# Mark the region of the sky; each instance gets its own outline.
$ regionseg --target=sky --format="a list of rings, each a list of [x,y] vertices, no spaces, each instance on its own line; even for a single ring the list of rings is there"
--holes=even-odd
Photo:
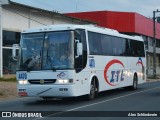
[[[149,18],[152,18],[153,16],[153,11],[157,10],[158,8],[160,11],[160,0],[12,0],[12,1],[20,3],[25,4],[32,6],[37,7],[48,10],[53,11],[57,11],[60,13],[66,13],[77,12],[96,11],[106,10],[110,11],[114,11],[131,12],[135,12],[143,15]],[[155,15],[160,16],[160,12]]]

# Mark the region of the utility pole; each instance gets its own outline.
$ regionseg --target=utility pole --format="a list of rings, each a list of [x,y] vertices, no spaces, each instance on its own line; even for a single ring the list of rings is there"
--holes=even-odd
[[[156,78],[156,29],[155,22],[156,18],[155,15],[156,11],[153,11],[153,77]]]
[[[153,77],[156,78],[156,23],[155,25],[156,19],[156,12],[160,12],[157,8],[157,11],[153,11]]]

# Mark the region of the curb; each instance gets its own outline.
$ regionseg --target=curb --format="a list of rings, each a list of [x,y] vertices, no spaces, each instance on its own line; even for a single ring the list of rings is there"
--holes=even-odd
[[[160,81],[160,79],[147,79],[146,82],[156,82]]]

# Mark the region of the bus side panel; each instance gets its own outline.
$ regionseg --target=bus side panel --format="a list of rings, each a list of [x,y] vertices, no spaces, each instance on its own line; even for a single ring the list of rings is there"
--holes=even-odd
[[[145,74],[146,70],[145,71],[146,67],[146,62],[145,58],[139,57],[129,57],[128,61],[128,65],[131,70],[129,71],[131,71],[131,75],[129,75],[129,82],[130,80],[129,85],[132,85],[133,83],[134,74],[137,74],[138,80],[138,84],[144,83],[146,80],[145,75],[146,77],[146,72]]]
[[[95,64],[96,65],[91,67],[87,70],[90,70],[92,73],[96,74],[99,81],[99,91],[101,91],[113,89],[126,86],[128,85],[128,81],[127,78],[128,78],[125,74],[126,69],[128,68],[127,65],[127,59],[124,57],[118,57],[104,56],[100,56],[96,55],[98,56],[94,56],[94,58],[91,58],[94,60]]]
[[[145,66],[146,68],[145,62],[145,58],[133,57],[127,57],[107,56],[93,55],[95,56],[91,58],[94,63],[94,65],[90,65],[93,63],[88,63],[91,61],[90,58],[89,58],[86,71],[90,71],[85,75],[88,76],[88,77],[93,75],[94,74],[96,75],[99,81],[99,91],[103,91],[107,90],[114,89],[122,87],[130,86],[134,83],[133,82],[134,73],[137,73],[138,77],[138,84],[143,83],[145,82],[145,78],[142,74],[142,73],[145,74]],[[143,67],[142,65],[143,63]],[[88,79],[90,79],[89,77]],[[88,84],[90,84],[89,82]]]

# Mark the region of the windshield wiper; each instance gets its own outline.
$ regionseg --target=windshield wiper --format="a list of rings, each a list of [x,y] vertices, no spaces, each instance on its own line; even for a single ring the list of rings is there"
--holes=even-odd
[[[60,67],[58,66],[53,65],[52,61],[50,56],[47,55],[47,60],[50,67],[53,71],[56,71],[57,67]]]
[[[49,65],[53,71],[56,71],[56,67],[55,67],[52,62],[51,55],[50,57],[48,51],[49,51],[47,47],[47,60]]]
[[[40,55],[35,55],[37,56],[33,56],[28,59],[22,64],[19,66],[22,68],[28,70],[26,71],[31,71],[41,57]]]

